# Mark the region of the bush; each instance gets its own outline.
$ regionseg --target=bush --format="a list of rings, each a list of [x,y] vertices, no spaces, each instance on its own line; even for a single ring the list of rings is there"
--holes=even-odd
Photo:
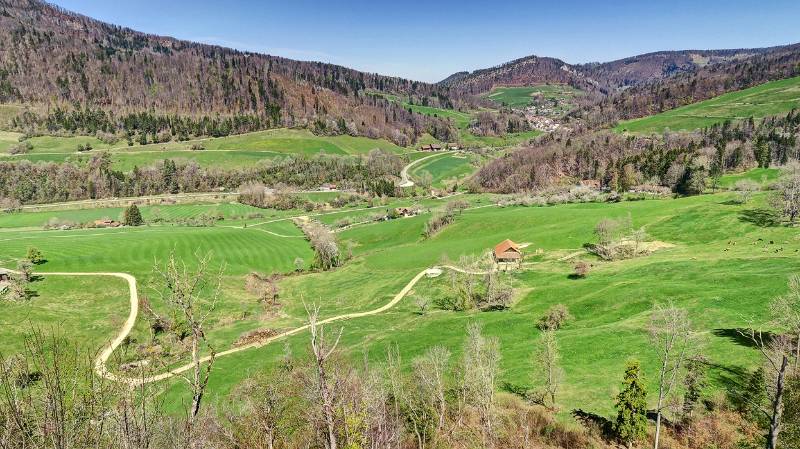
[[[440,231],[445,227],[455,221],[455,218],[453,214],[449,212],[443,213],[438,213],[433,216],[429,220],[426,224],[424,231],[424,235],[427,239],[431,237]]]
[[[33,149],[33,145],[30,142],[24,141],[17,144],[13,145],[8,149],[8,153],[12,155],[21,154],[27,154]]]
[[[27,259],[33,264],[42,264],[45,260],[42,253],[38,248],[34,247],[29,247],[27,253]]]
[[[752,180],[747,179],[743,179],[738,181],[734,184],[734,189],[737,193],[737,197],[736,201],[742,204],[748,203],[751,199],[754,193],[760,190],[760,185]]]
[[[100,131],[96,133],[96,137],[103,143],[108,145],[112,145],[118,142],[120,138],[115,134]]]
[[[193,151],[202,151],[206,150],[206,147],[201,143],[194,143],[190,146],[190,150]]]
[[[557,304],[550,307],[540,319],[538,325],[541,330],[558,330],[567,322],[573,319],[573,317],[570,313],[566,305],[562,304]]]
[[[590,270],[591,265],[584,261],[580,261],[575,264],[574,269],[574,278],[585,278],[588,274]]]
[[[87,142],[88,143],[83,144],[79,144],[77,147],[77,151],[80,152],[87,152],[92,150],[93,148],[91,144]]]

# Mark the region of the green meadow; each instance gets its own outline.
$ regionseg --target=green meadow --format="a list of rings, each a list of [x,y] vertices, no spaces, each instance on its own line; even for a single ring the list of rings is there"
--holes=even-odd
[[[667,129],[675,131],[690,131],[703,128],[729,120],[733,121],[752,117],[756,119],[785,113],[800,107],[800,77],[796,77],[767,83],[747,89],[732,92],[707,100],[685,106],[644,118],[620,122],[613,130],[620,132],[643,133],[660,133]]]
[[[531,105],[535,97],[540,97],[545,100],[549,100],[555,105],[555,109],[559,112],[566,112],[572,108],[572,102],[576,96],[580,95],[581,91],[566,85],[539,85],[541,86],[519,87],[496,87],[483,96],[501,105],[513,108],[524,108]]]
[[[508,310],[456,312],[433,306],[427,314],[419,314],[414,297],[446,293],[449,276],[423,280],[397,306],[381,314],[338,322],[329,326],[343,330],[341,347],[350,359],[381,364],[389,347],[398,345],[405,366],[432,345],[443,345],[459,356],[467,323],[480,322],[486,334],[499,337],[502,349],[501,388],[512,390],[531,388],[531,355],[540,334],[534,323],[552,304],[566,304],[575,319],[558,332],[566,380],[559,400],[564,417],[574,407],[609,416],[626,360],[640,359],[648,376],[656,375],[656,358],[648,343],[647,320],[652,303],[670,301],[689,310],[703,352],[710,359],[712,390],[722,390],[737,382],[740,374],[756,365],[757,351],[743,344],[735,330],[766,319],[768,301],[786,291],[788,275],[800,271],[800,239],[794,229],[761,221],[766,205],[766,194],[758,194],[750,204],[734,205],[732,192],[677,199],[571,204],[548,207],[495,207],[486,196],[460,195],[474,206],[456,217],[456,222],[428,240],[421,237],[428,215],[358,225],[336,233],[344,253],[351,257],[342,267],[329,272],[311,272],[282,278],[278,311],[265,310],[244,288],[244,276],[251,271],[290,273],[298,256],[308,265],[313,257],[309,245],[290,221],[281,218],[305,212],[264,212],[264,217],[240,222],[226,218],[212,227],[194,228],[168,224],[104,230],[42,231],[29,228],[55,212],[0,215],[0,264],[10,267],[31,245],[42,249],[48,262],[36,268],[44,279],[31,284],[37,295],[28,302],[10,306],[0,302],[0,321],[47,327],[60,326],[68,333],[77,328],[90,346],[99,347],[114,334],[113,329],[127,312],[127,297],[123,283],[101,280],[46,276],[47,271],[123,271],[137,276],[141,293],[149,296],[155,307],[162,308],[148,286],[153,260],[163,260],[171,250],[188,261],[196,251],[213,252],[215,267],[225,267],[221,299],[208,324],[208,337],[217,351],[228,349],[241,334],[258,328],[289,329],[305,323],[305,304],[318,303],[323,317],[375,309],[388,302],[422,269],[465,255],[480,255],[505,238],[527,244],[525,268],[512,274],[515,298]],[[650,240],[666,243],[665,248],[642,258],[605,263],[585,253],[582,245],[594,241],[593,228],[600,219],[629,216],[635,227],[645,227]],[[278,362],[285,344],[280,342],[217,359],[207,397],[221,403],[234,386],[250,375]],[[174,380],[161,383],[166,401],[176,407],[187,397],[184,382]],[[384,206],[369,210],[354,207],[318,217],[327,224],[346,216],[356,221]],[[162,215],[185,216],[207,212],[213,205],[160,207]],[[123,354],[151,337],[145,323],[140,319]],[[296,356],[306,355],[308,334],[300,333],[286,340]],[[593,265],[586,279],[572,279],[574,262],[583,259]],[[221,215],[235,216],[250,210],[243,205],[218,205]],[[1,336],[11,349],[19,347],[20,329]],[[444,201],[422,200],[425,209],[440,207]],[[117,210],[94,210],[84,218],[113,213]],[[651,398],[655,392],[654,382],[649,383]],[[143,207],[145,219],[154,212]]]
[[[50,161],[55,162],[88,160],[92,154],[101,151],[110,151],[115,168],[128,171],[135,166],[146,166],[157,160],[170,159],[195,160],[199,165],[231,168],[251,165],[261,160],[292,154],[312,155],[317,154],[356,155],[365,154],[374,149],[381,149],[401,154],[407,150],[384,139],[373,139],[345,135],[341,136],[317,136],[305,130],[277,129],[231,136],[176,142],[128,146],[124,140],[111,145],[104,143],[95,137],[87,136],[67,137],[41,136],[27,139],[34,146],[29,154],[13,156],[1,154],[18,141],[18,133],[0,133],[0,160],[26,159],[33,161]],[[79,154],[77,147],[89,143],[94,150]],[[205,150],[191,151],[192,145],[201,145]]]
[[[472,163],[469,155],[459,154],[444,154],[421,162],[413,166],[410,171],[410,175],[414,178],[418,179],[425,171],[431,175],[432,182],[432,186],[437,187],[443,187],[447,182],[460,180],[470,175],[476,169]]]

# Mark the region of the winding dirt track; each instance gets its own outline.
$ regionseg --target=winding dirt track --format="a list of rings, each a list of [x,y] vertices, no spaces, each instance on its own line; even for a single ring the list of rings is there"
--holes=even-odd
[[[130,296],[130,313],[125,323],[116,336],[102,351],[95,361],[94,370],[97,375],[106,379],[127,384],[133,387],[167,379],[192,369],[191,363],[177,367],[164,373],[146,377],[130,377],[116,374],[108,370],[107,362],[113,353],[123,342],[135,325],[138,314],[139,305],[136,279],[131,274],[110,272],[92,272],[80,273],[52,272],[38,274],[44,276],[107,276],[116,277],[126,280],[129,286]],[[392,300],[380,307],[369,311],[349,313],[328,318],[318,321],[319,325],[379,314],[390,309],[400,302],[412,289],[420,279],[432,269],[424,269],[416,275],[394,296]],[[308,329],[310,325],[303,325],[261,341],[252,343],[217,353],[215,357],[221,357],[251,349],[265,346],[275,341],[298,333]],[[448,265],[433,267],[440,269],[446,268],[455,271],[472,274],[487,274],[483,271],[470,271]],[[201,358],[201,364],[210,361],[210,356]]]

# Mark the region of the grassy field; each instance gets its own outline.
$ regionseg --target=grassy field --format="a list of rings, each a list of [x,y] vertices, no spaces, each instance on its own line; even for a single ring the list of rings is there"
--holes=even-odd
[[[729,120],[737,120],[752,117],[756,119],[788,112],[800,107],[800,77],[770,82],[744,90],[728,93],[714,98],[675,109],[648,117],[622,122],[614,129],[618,132],[649,133],[659,133],[667,129],[689,131],[706,127]]]
[[[747,179],[753,181],[762,185],[762,187],[766,187],[771,183],[777,181],[780,175],[780,170],[776,168],[757,168],[741,173],[727,174],[722,176],[719,182],[719,186],[723,188],[733,188],[738,181]]]
[[[472,174],[475,170],[475,166],[472,164],[469,156],[460,154],[443,154],[443,155],[426,160],[414,165],[410,171],[411,177],[417,179],[425,172],[429,173],[432,178],[432,186],[437,187],[443,187],[447,182],[457,180]]]
[[[94,153],[102,150],[111,152],[115,168],[128,171],[135,165],[144,166],[165,158],[193,160],[204,166],[229,167],[249,166],[261,160],[289,154],[300,154],[311,155],[321,153],[343,155],[365,154],[377,148],[401,154],[407,150],[386,140],[347,136],[317,136],[305,130],[278,129],[225,137],[166,143],[128,146],[123,140],[110,146],[91,136],[67,137],[42,136],[27,139],[34,146],[29,154],[17,156],[2,155],[10,146],[17,143],[18,133],[0,133],[0,160],[22,158],[34,161],[45,161],[86,160]],[[87,153],[77,153],[77,146],[89,143],[94,150]],[[205,151],[190,151],[191,145],[201,144]]]
[[[407,299],[383,314],[338,323],[344,328],[341,347],[356,361],[368,357],[375,365],[383,362],[386,349],[397,343],[405,365],[432,345],[444,345],[459,356],[466,324],[475,320],[483,324],[486,334],[499,337],[502,347],[502,386],[531,388],[531,353],[540,334],[534,323],[552,304],[565,303],[576,318],[558,333],[566,377],[560,400],[564,417],[575,407],[609,416],[626,359],[639,358],[651,380],[655,374],[655,357],[648,345],[646,323],[652,302],[671,300],[690,312],[704,352],[710,359],[713,389],[724,389],[758,359],[755,350],[742,344],[735,331],[752,320],[765,320],[768,300],[786,291],[787,276],[800,270],[800,242],[795,229],[766,225],[759,219],[766,197],[759,193],[751,204],[734,206],[729,193],[686,198],[601,204],[575,204],[541,208],[487,207],[465,211],[453,224],[431,239],[420,237],[428,215],[357,226],[338,233],[341,246],[354,257],[336,271],[288,277],[281,281],[280,314],[267,313],[243,289],[243,276],[250,271],[289,271],[296,256],[311,261],[311,249],[289,221],[253,220],[246,229],[225,226],[238,224],[225,220],[210,228],[156,226],[131,229],[63,231],[33,231],[17,227],[40,221],[44,216],[28,219],[24,213],[0,220],[0,260],[8,267],[31,246],[42,248],[48,261],[39,271],[124,271],[136,275],[145,286],[154,258],[162,258],[172,249],[185,258],[197,250],[213,250],[215,261],[226,264],[223,297],[210,325],[209,337],[217,350],[227,349],[240,334],[255,328],[289,329],[304,322],[304,302],[321,304],[323,317],[368,310],[384,305],[421,269],[467,254],[480,254],[505,238],[529,243],[526,270],[513,274],[517,297],[509,310],[490,312],[455,312],[434,308],[427,315],[418,315],[412,297],[446,290],[446,277],[422,280]],[[675,245],[646,257],[616,262],[601,262],[581,253],[585,243],[594,241],[593,227],[603,217],[623,217],[630,214],[635,226],[644,226],[651,239]],[[67,278],[58,283],[45,275],[28,307],[6,310],[1,320],[23,322],[28,308],[48,308],[50,315],[29,321],[48,326],[54,316],[63,316],[63,326],[73,326],[68,310],[77,299],[65,301],[65,292],[94,298],[92,284]],[[224,401],[228,392],[249,374],[277,362],[284,349],[280,343],[218,359],[211,379],[209,401]],[[91,341],[105,333],[126,309],[107,309],[98,301],[91,317],[108,320],[86,334]],[[571,279],[573,261],[560,260],[574,253],[595,265],[586,279]],[[167,403],[179,404],[186,394],[182,381],[164,382]],[[306,354],[307,336],[302,333],[288,339],[295,355]],[[356,218],[370,213],[354,209],[320,217],[328,223],[346,215]],[[149,338],[141,320],[133,335],[135,342]],[[187,206],[175,206],[175,212],[164,206],[162,214],[191,214]],[[124,304],[124,293],[114,283],[112,292],[118,304]],[[486,197],[461,196],[478,205],[488,205]],[[432,207],[443,203],[427,199],[422,205]],[[4,337],[2,348],[13,348]]]
[[[554,115],[562,114],[570,110],[573,106],[573,101],[576,96],[581,94],[581,91],[566,85],[540,85],[542,86],[522,87],[495,87],[488,93],[483,95],[487,98],[501,105],[513,108],[524,108],[533,104],[535,98],[540,98],[553,109]]]

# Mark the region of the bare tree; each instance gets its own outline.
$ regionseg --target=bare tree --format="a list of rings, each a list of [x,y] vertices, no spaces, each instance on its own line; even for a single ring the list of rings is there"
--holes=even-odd
[[[472,323],[467,326],[467,335],[464,346],[464,352],[462,364],[462,392],[466,403],[474,405],[478,409],[487,434],[491,431],[495,389],[497,377],[499,373],[500,353],[499,340],[494,337],[484,337],[480,325],[476,323]]]
[[[784,216],[789,218],[790,224],[793,225],[800,212],[800,163],[795,162],[784,168],[782,176],[776,185],[777,189],[777,193],[773,200],[774,207]]]
[[[765,415],[769,422],[766,449],[777,449],[779,435],[782,428],[783,408],[783,402],[786,389],[787,379],[792,351],[792,345],[790,339],[784,335],[771,336],[765,335],[759,330],[749,329],[745,331],[741,331],[742,335],[752,340],[761,353],[765,368],[766,381],[764,385],[768,404],[749,404]]]
[[[658,357],[660,363],[659,370],[659,386],[656,410],[657,415],[656,422],[656,431],[653,448],[658,449],[659,445],[662,412],[666,405],[666,401],[680,381],[685,363],[690,349],[691,331],[691,324],[686,310],[675,307],[671,302],[666,305],[655,304],[651,313],[649,328],[652,346]]]
[[[549,406],[554,409],[556,405],[556,397],[564,375],[563,370],[560,365],[560,354],[557,341],[555,329],[550,328],[543,331],[540,339],[539,344],[534,353],[534,376],[536,381],[543,382],[544,386],[542,400],[549,399]]]
[[[328,371],[329,359],[333,356],[342,334],[342,328],[333,343],[327,342],[325,338],[324,327],[319,324],[319,309],[316,305],[310,308],[306,307],[308,316],[312,350],[314,359],[315,381],[316,391],[325,424],[326,449],[337,449],[336,419],[335,412],[335,403],[337,392],[337,383],[335,377],[330,375]]]
[[[447,405],[445,397],[446,386],[445,381],[448,369],[451,354],[449,350],[441,346],[434,346],[427,351],[424,355],[414,360],[414,376],[419,394],[429,402],[436,411],[437,415],[437,430],[441,431],[444,426],[446,415],[446,409]]]
[[[770,303],[770,313],[775,324],[791,333],[794,340],[794,353],[793,370],[797,371],[800,360],[800,275],[791,275],[788,283],[789,291],[787,294],[777,297]]]
[[[189,386],[192,396],[187,423],[189,437],[199,411],[215,359],[215,351],[206,338],[204,326],[210,314],[214,311],[219,294],[224,267],[220,267],[219,273],[213,273],[210,265],[212,257],[210,252],[203,256],[195,253],[195,267],[191,268],[182,260],[178,260],[173,249],[163,265],[156,261],[153,270],[153,290],[185,323],[188,328],[190,337],[192,365],[191,375],[182,376]],[[203,345],[208,348],[210,355],[204,360],[201,355]],[[206,362],[205,368],[201,365]]]

